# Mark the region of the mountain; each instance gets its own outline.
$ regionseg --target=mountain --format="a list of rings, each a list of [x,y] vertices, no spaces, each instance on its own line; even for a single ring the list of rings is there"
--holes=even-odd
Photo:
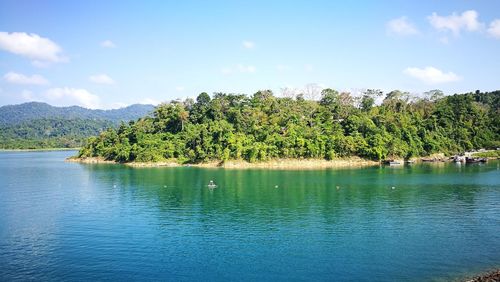
[[[107,129],[116,127],[122,122],[126,123],[131,120],[135,120],[151,113],[154,109],[154,105],[144,105],[136,104],[121,109],[105,110],[91,110],[76,106],[66,107],[55,107],[45,103],[35,102],[30,102],[17,105],[11,105],[0,107],[0,149],[32,149],[55,148],[72,148],[82,146],[86,138],[100,133]]]
[[[43,118],[79,119],[107,120],[117,124],[124,121],[134,120],[147,114],[153,111],[154,107],[153,105],[149,105],[135,104],[124,108],[108,110],[94,110],[83,108],[78,106],[64,107],[56,107],[45,103],[37,102],[29,102],[17,105],[9,105],[0,107],[0,125],[16,124],[21,122]]]

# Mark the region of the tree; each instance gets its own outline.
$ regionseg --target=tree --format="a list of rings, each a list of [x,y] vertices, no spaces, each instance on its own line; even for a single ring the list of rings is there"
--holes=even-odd
[[[377,98],[383,95],[383,93],[381,90],[377,89],[367,89],[363,94],[361,101],[361,107],[363,111],[368,111],[374,106],[376,98]]]
[[[437,89],[435,90],[431,90],[427,92],[424,93],[424,95],[425,99],[426,99],[433,102],[443,98],[444,96],[444,95],[443,91]]]
[[[322,88],[322,87],[315,83],[309,83],[304,86],[303,92],[305,99],[313,101],[316,101],[320,95]]]

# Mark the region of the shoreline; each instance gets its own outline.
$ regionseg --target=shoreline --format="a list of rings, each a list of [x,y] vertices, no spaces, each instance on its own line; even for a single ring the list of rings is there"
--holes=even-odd
[[[75,157],[69,157],[64,161],[87,164],[114,164],[137,168],[170,167],[188,167],[211,168],[238,169],[276,169],[297,170],[339,168],[355,168],[375,166],[379,166],[385,163],[381,161],[374,161],[365,159],[358,157],[341,158],[332,160],[318,159],[276,159],[252,163],[244,160],[212,161],[197,163],[186,163],[182,164],[173,159],[156,162],[126,162],[122,163],[110,160],[106,160],[100,157],[79,158]],[[430,160],[425,157],[412,159],[412,163],[421,164],[431,164],[436,165],[453,162],[449,158],[434,159]],[[403,160],[398,160],[399,164],[395,167],[406,165]],[[498,158],[488,158],[488,160],[495,160]]]
[[[481,273],[477,274],[474,276],[469,277],[465,279],[463,279],[463,281],[468,282],[487,282],[500,281],[500,268],[498,269],[497,269]]]
[[[158,162],[136,162],[120,163],[113,161],[105,160],[101,158],[79,158],[71,157],[66,159],[65,161],[88,164],[120,164],[136,168],[165,167],[188,167],[211,168],[238,169],[288,169],[292,170],[336,168],[354,168],[374,166],[380,165],[380,162],[368,160],[356,157],[332,160],[314,159],[278,159],[267,161],[252,163],[242,160],[214,161],[192,164],[178,164],[175,160]]]

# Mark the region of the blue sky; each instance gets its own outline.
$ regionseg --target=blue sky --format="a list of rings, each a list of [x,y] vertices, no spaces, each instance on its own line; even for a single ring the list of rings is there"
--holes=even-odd
[[[480,90],[488,91],[500,89],[500,1],[146,1],[46,1],[0,0],[0,105],[13,104],[29,101],[44,101],[54,105],[79,105],[91,108],[113,108],[134,103],[154,103],[180,98],[195,97],[201,92],[233,92],[251,94],[260,89],[272,89],[278,96],[285,87],[300,92],[304,86],[311,83],[344,91],[356,92],[366,88],[379,88],[386,91],[397,89],[418,93],[433,89],[440,89],[449,94]]]

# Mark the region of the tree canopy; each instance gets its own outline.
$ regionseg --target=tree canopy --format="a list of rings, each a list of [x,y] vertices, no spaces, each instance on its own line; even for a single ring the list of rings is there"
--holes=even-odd
[[[216,93],[211,97],[206,93],[201,93],[195,101],[189,99],[183,102],[171,102],[158,105],[152,115],[122,125],[117,129],[109,129],[98,136],[89,138],[79,153],[79,157],[99,157],[120,162],[151,162],[174,159],[182,163],[194,163],[218,160],[240,159],[254,162],[280,158],[305,158],[328,159],[355,156],[375,160],[381,160],[398,157],[407,158],[428,155],[439,152],[449,154],[461,152],[475,148],[500,148],[500,91],[485,93],[478,92],[445,96],[438,90],[429,91],[423,98],[413,98],[408,93],[397,90],[388,92],[380,105],[376,105],[377,98],[382,98],[383,94],[380,90],[367,90],[360,98],[331,89],[324,89],[318,101],[304,99],[304,96],[276,98],[270,90],[259,91],[251,96],[238,94]]]

